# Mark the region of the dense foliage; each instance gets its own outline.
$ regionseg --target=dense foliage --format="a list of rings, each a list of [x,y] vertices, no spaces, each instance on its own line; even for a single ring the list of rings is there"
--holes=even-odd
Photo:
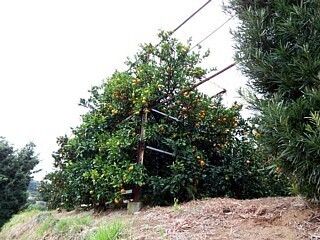
[[[273,161],[275,167],[279,167],[300,189],[300,192],[307,196],[314,197],[320,197],[320,136],[319,122],[320,98],[320,1],[316,0],[303,1],[299,0],[270,0],[266,1],[254,0],[250,1],[236,0],[231,0],[227,10],[236,14],[240,20],[240,24],[234,33],[237,53],[236,57],[240,64],[241,71],[249,78],[248,84],[254,92],[247,94],[248,100],[252,108],[257,110],[257,120],[261,130],[261,142],[265,151]]]
[[[73,129],[73,135],[58,138],[59,149],[54,153],[56,171],[48,175],[39,190],[52,208],[58,207],[73,208],[84,204],[102,208],[107,204],[117,204],[126,197],[120,193],[138,186],[143,187],[142,198],[144,202],[155,204],[172,204],[174,197],[182,201],[203,197],[227,196],[241,198],[251,198],[283,193],[286,189],[277,181],[282,174],[276,173],[269,177],[263,167],[260,154],[250,127],[240,115],[241,106],[236,104],[229,108],[222,106],[220,94],[209,97],[190,87],[201,79],[209,71],[199,66],[202,60],[208,53],[201,56],[199,52],[191,52],[190,47],[191,43],[184,45],[171,37],[169,33],[159,32],[160,43],[156,45],[148,44],[142,45],[140,50],[133,60],[128,60],[127,64],[130,69],[126,72],[116,72],[107,81],[91,89],[91,97],[87,100],[81,99],[81,105],[87,108],[88,112],[83,116],[81,125]],[[146,148],[143,165],[136,164],[142,114],[148,114],[147,122],[142,124],[145,130],[145,145],[174,154],[169,155]],[[182,90],[188,90],[170,101],[165,101]]]
[[[38,164],[38,160],[34,152],[34,144],[30,143],[20,150],[19,151],[15,151],[4,138],[0,138],[0,210],[0,229],[4,223],[10,219],[12,215],[17,213],[26,203],[27,199],[27,189],[30,181],[33,168]]]

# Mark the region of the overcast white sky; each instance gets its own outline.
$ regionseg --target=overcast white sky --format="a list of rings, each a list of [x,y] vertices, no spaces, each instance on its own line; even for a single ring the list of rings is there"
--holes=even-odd
[[[208,0],[163,0],[159,1],[141,0],[130,1],[82,0],[9,0],[11,1],[0,1],[0,136],[6,137],[16,148],[20,148],[30,141],[35,142],[41,161],[39,168],[45,169],[35,177],[40,178],[51,169],[53,161],[51,157],[52,152],[57,149],[56,142],[56,137],[66,134],[70,134],[70,128],[80,124],[80,115],[83,110],[78,105],[80,98],[89,96],[87,92],[91,86],[101,84],[102,80],[110,76],[116,70],[126,70],[123,63],[127,56],[133,56],[138,49],[138,43],[155,42],[158,29],[173,30],[197,9]],[[195,45],[217,27],[229,18],[222,11],[222,0],[214,0],[173,35],[184,43],[191,36]],[[236,21],[231,21],[202,44],[203,49],[210,48],[212,54],[210,60],[206,63],[208,67],[215,66],[220,69],[232,63],[233,50],[229,28],[235,26]],[[244,78],[233,68],[200,88],[210,94],[216,93],[223,88],[227,89],[226,103],[231,105],[236,96],[235,89],[244,84]]]

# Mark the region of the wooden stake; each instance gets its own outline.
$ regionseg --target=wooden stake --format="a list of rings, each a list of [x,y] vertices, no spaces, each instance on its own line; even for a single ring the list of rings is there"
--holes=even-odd
[[[141,111],[140,117],[141,115],[140,128],[140,139],[138,147],[137,165],[138,164],[143,164],[144,157],[145,141],[144,142],[145,136],[145,132],[144,125],[147,121],[147,112],[143,111],[145,110],[143,108]],[[141,192],[141,188],[142,187],[138,186],[133,190],[134,194],[133,202],[139,202],[140,200]]]

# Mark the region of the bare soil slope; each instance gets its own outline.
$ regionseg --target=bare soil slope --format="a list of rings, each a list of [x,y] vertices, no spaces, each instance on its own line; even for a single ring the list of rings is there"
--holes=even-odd
[[[173,206],[164,208],[159,207],[146,209],[137,214],[136,220],[133,226],[135,234],[133,239],[222,239],[273,240],[280,239],[284,240],[301,239],[320,239],[320,212],[318,207],[309,207],[301,198],[294,197],[290,198],[269,198],[250,200],[220,199],[220,198],[206,200],[194,201],[179,206],[180,210],[173,210]],[[162,232],[162,236],[158,235]]]
[[[59,239],[84,239],[91,232],[96,230],[99,226],[107,224],[116,219],[121,219],[124,223],[125,229],[123,230],[122,239],[150,240],[155,239],[172,239],[170,240],[187,239],[194,240],[217,239],[274,240],[280,239],[283,240],[303,239],[320,240],[320,210],[319,206],[309,206],[302,198],[296,197],[290,197],[286,198],[269,198],[249,200],[239,200],[223,198],[218,198],[193,201],[176,206],[164,207],[146,207],[136,214],[128,215],[126,210],[115,210],[98,214],[91,213],[94,217],[94,223],[89,227],[83,227],[78,233],[67,236],[58,236],[52,231],[47,231],[42,239],[54,240]],[[32,233],[42,221],[31,220],[20,224],[22,226],[15,226],[4,233],[0,233],[0,239],[35,239]],[[65,212],[59,213],[54,211],[53,216],[58,220],[71,215],[81,215],[86,213]]]

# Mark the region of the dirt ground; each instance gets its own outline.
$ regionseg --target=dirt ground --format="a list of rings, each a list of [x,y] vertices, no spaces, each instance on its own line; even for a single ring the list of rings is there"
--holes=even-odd
[[[124,228],[121,232],[121,240],[151,240],[155,239],[168,240],[226,240],[293,240],[297,239],[320,240],[320,206],[309,203],[298,197],[289,197],[285,198],[268,198],[249,200],[239,200],[224,198],[218,198],[199,200],[167,207],[145,207],[139,212],[129,215],[125,209],[119,210],[112,210],[97,214],[92,211],[88,212],[59,212],[55,211],[46,213],[40,213],[35,215],[27,220],[21,221],[0,236],[0,239],[9,240],[19,240],[23,239],[28,240],[40,239],[45,240],[76,240],[87,239],[90,234],[95,232],[101,226],[110,225],[115,219],[119,219],[123,224]],[[44,217],[52,214],[57,221],[72,216],[92,215],[94,220],[89,226],[85,225],[71,234],[60,235],[56,233],[53,227],[47,230],[41,238],[36,237]]]
[[[275,240],[279,239],[284,240],[303,239],[320,240],[320,210],[319,206],[312,206],[298,197],[289,197],[287,198],[269,198],[249,200],[240,200],[220,198],[193,201],[183,204],[179,204],[178,207],[164,207],[144,208],[140,212],[128,216],[125,211],[114,212],[109,214],[105,213],[99,217],[106,218],[123,218],[127,223],[128,227],[125,239],[148,240],[152,239],[191,240],[220,239],[271,240]]]

